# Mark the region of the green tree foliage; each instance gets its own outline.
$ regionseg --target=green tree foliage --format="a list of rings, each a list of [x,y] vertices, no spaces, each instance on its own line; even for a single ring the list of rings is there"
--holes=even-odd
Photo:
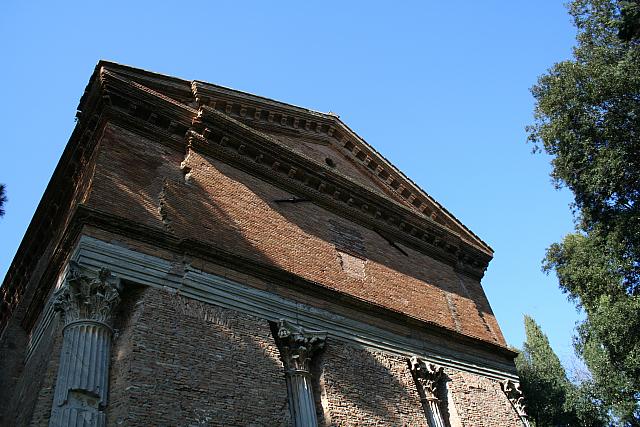
[[[516,365],[520,377],[522,390],[525,396],[528,415],[536,426],[567,425],[567,417],[563,409],[566,399],[566,391],[567,377],[558,357],[551,348],[547,338],[534,320],[530,316],[525,316],[524,321],[525,325],[526,339],[523,348],[516,360]]]
[[[637,1],[595,0],[574,0],[568,6],[577,30],[577,42],[572,59],[555,64],[532,89],[536,102],[534,125],[528,127],[529,137],[536,149],[552,154],[552,177],[557,187],[567,186],[573,193],[577,230],[548,249],[544,265],[546,271],[556,271],[561,289],[586,313],[586,320],[579,326],[575,347],[593,374],[595,392],[614,412],[622,424],[640,425],[640,51],[639,26],[640,6]]]
[[[523,348],[516,359],[516,366],[519,374],[529,416],[533,424],[538,427],[555,426],[601,426],[605,424],[606,415],[593,397],[589,381],[579,385],[572,384],[568,379],[565,371],[559,359],[550,346],[548,339],[539,326],[531,317],[525,316],[524,320],[526,335],[526,341]]]
[[[630,41],[634,39],[640,38],[640,0],[635,0],[631,1],[620,1],[621,11],[621,22],[619,26],[619,37],[625,41]]]
[[[7,200],[7,198],[5,194],[5,186],[4,184],[0,184],[0,217],[3,216],[4,216],[5,212],[4,208],[4,204]]]

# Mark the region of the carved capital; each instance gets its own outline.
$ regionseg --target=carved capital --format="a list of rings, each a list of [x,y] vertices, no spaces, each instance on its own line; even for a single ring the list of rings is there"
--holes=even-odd
[[[508,379],[501,381],[501,387],[503,391],[511,403],[518,414],[521,418],[525,419],[529,416],[526,413],[526,407],[524,403],[524,396],[519,383]]]
[[[425,399],[433,401],[438,401],[437,394],[438,387],[444,376],[444,371],[443,367],[425,361],[418,357],[413,356],[409,361],[410,370],[417,384],[419,384],[421,391]]]
[[[316,331],[306,331],[302,328],[281,319],[278,323],[276,342],[280,350],[280,357],[288,375],[297,374],[309,374],[311,359],[316,352],[324,347],[326,339],[326,332]]]
[[[102,268],[98,271],[89,270],[72,261],[63,284],[54,296],[54,310],[60,312],[66,325],[83,320],[89,320],[107,324],[111,321],[113,310],[120,300],[119,290],[119,283],[107,268]]]

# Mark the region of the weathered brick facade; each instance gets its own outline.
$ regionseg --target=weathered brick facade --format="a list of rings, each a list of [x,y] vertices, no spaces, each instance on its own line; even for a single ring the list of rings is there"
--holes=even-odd
[[[206,425],[263,426],[293,425],[516,426],[526,422],[517,394],[503,392],[504,385],[517,383],[512,352],[508,349],[479,281],[493,253],[489,247],[349,129],[339,118],[197,81],[189,82],[101,61],[81,101],[78,124],[1,289],[0,379],[2,383],[0,414],[2,425],[73,425],[83,418],[86,425]],[[82,371],[68,360],[92,365]]]

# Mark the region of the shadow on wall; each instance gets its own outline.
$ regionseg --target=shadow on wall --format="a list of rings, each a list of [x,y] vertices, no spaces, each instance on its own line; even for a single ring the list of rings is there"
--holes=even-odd
[[[156,289],[126,284],[115,326],[118,332],[112,351],[111,386],[108,419],[112,422],[133,425],[151,420],[160,425],[173,425],[177,422],[201,425],[239,425],[288,426],[290,422],[284,371],[268,322],[254,317],[189,299]],[[425,425],[425,419],[417,392],[405,360],[399,357],[357,348],[329,337],[326,349],[319,355],[313,371],[316,397],[322,402],[318,407],[320,425],[351,426],[384,425]]]
[[[267,322],[234,311],[213,306],[152,288],[146,288],[139,292],[129,292],[124,300],[118,324],[121,329],[112,353],[111,388],[108,418],[111,422],[129,425],[147,425],[151,420],[154,425],[174,425],[178,422],[185,425],[243,425],[284,426],[290,424],[283,368]]]
[[[275,200],[290,198],[291,194],[230,166],[189,150],[186,155],[164,145],[153,142],[110,124],[106,129],[99,148],[98,167],[87,204],[91,207],[129,218],[149,226],[161,229],[179,238],[190,238],[213,245],[263,264],[273,265],[308,279],[411,314],[460,331],[498,341],[494,327],[493,315],[479,283],[457,274],[452,268],[408,248],[398,249],[374,231],[359,226],[324,210],[312,203],[276,203]],[[341,239],[331,223],[354,229],[361,235],[365,258],[362,277],[356,277],[344,269],[344,261],[336,251],[336,239]]]
[[[404,358],[359,348],[337,341],[328,341],[326,350],[321,357],[317,371],[323,373],[320,379],[321,387],[326,394],[325,404],[328,408],[329,419],[325,419],[326,425],[345,426],[371,426],[386,425],[393,426],[426,425],[426,420],[414,382]]]

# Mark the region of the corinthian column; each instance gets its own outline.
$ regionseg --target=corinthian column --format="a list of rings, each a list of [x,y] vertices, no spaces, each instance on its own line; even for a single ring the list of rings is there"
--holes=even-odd
[[[447,427],[441,413],[440,404],[440,400],[438,397],[438,389],[444,375],[442,367],[425,361],[415,356],[409,360],[409,365],[412,375],[417,386],[423,407],[430,427]]]
[[[524,402],[524,396],[519,383],[508,379],[501,382],[501,387],[503,391],[512,405],[522,422],[525,427],[529,427],[528,416],[526,412],[526,408]]]
[[[317,418],[310,371],[310,365],[314,353],[323,348],[326,340],[326,332],[312,331],[306,331],[281,319],[278,324],[276,342],[280,351],[280,357],[284,366],[291,413],[295,427],[317,427]]]
[[[119,302],[119,283],[106,268],[96,272],[82,267],[72,261],[63,285],[54,296],[54,309],[59,312],[64,323],[61,356],[49,426],[101,427],[106,425],[105,410],[107,404],[110,354],[112,334],[111,324],[113,309]]]

